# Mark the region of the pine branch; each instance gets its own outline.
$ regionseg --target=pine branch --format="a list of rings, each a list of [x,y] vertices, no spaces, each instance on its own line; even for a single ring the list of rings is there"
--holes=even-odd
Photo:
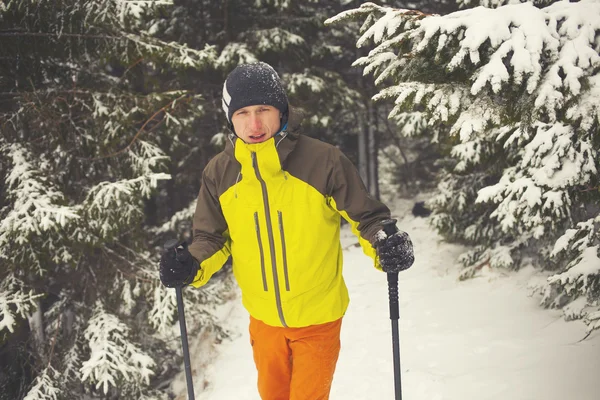
[[[103,246],[103,250],[109,253],[130,265],[135,268],[138,268],[138,265],[119,254],[115,251],[106,246]],[[124,276],[131,278],[138,279],[142,281],[152,283],[156,282],[156,279],[148,279],[142,278],[135,274],[124,271],[117,266],[114,267]],[[146,272],[142,269],[141,270],[142,272]]]
[[[95,161],[113,157],[129,151],[134,144],[140,136],[144,131],[145,127],[157,117],[160,113],[165,112],[171,107],[174,107],[179,100],[184,99],[189,100],[189,93],[186,93],[175,99],[166,105],[162,107],[146,120],[142,126],[137,132],[134,137],[128,145],[124,148],[113,153],[107,155],[94,158],[83,158],[83,159]],[[166,118],[166,114],[157,122],[158,123],[145,133],[149,133],[156,129],[158,126],[164,122]]]
[[[50,37],[54,38],[69,37],[89,39],[117,40],[125,39],[122,37],[106,35],[86,34],[60,33],[38,32],[13,31],[0,31],[0,37]]]
[[[121,76],[120,79],[122,81],[127,73],[138,64],[142,62],[144,59],[144,57],[140,57],[140,58],[130,65],[124,72]]]
[[[588,192],[593,191],[600,190],[600,186],[596,186],[598,187],[591,187],[581,190],[577,190],[580,192]]]
[[[384,120],[386,128],[386,132],[387,132],[389,137],[393,140],[396,146],[399,150],[403,159],[404,159],[405,167],[406,169],[409,163],[408,159],[403,149],[404,145],[403,147],[399,139],[393,131],[390,126],[388,118],[384,118]],[[400,167],[400,166],[397,162],[396,164]]]

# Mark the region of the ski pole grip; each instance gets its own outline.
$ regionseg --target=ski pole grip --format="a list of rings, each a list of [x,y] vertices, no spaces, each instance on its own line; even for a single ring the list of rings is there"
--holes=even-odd
[[[384,232],[388,237],[398,232],[398,230],[396,226],[397,220],[395,219],[387,219],[381,222],[382,228]]]
[[[169,251],[173,250],[177,255],[177,251],[179,247],[180,246],[181,246],[185,249],[189,248],[188,247],[188,243],[184,240],[182,241],[178,241],[177,239],[171,239],[166,242],[165,242],[163,246],[164,250],[168,252]]]
[[[390,316],[391,320],[399,320],[399,300],[398,277],[398,273],[396,272],[394,273],[387,273],[388,289],[389,298]],[[384,232],[388,237],[398,232],[396,225],[397,220],[393,219],[389,219],[382,222],[382,227]]]
[[[163,247],[165,251],[169,251],[177,247],[178,243],[179,243],[177,239],[171,239],[164,243]]]
[[[167,253],[171,251],[175,252],[175,257],[178,261],[179,260],[178,255],[178,250],[180,246],[184,249],[188,249],[188,245],[185,240],[181,241],[180,241],[176,239],[170,239],[164,243],[163,248],[165,251]],[[180,285],[179,288],[180,288],[184,285]]]

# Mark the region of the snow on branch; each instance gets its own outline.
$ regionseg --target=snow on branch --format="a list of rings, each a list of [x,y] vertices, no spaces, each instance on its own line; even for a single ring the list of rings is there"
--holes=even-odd
[[[595,123],[597,127],[600,123],[600,101],[597,100],[600,99],[600,75],[596,74],[588,79],[589,90],[585,92],[577,99],[576,103],[569,107],[566,112],[566,118],[570,120],[573,124],[579,123],[582,130],[590,132]]]
[[[384,8],[370,2],[362,4],[359,8],[347,10],[325,20],[324,25],[331,25],[336,24],[350,20],[365,18],[371,14],[380,10],[384,10]]]
[[[551,219],[543,220],[537,210],[543,203],[545,195],[543,188],[539,187],[532,179],[512,167],[505,170],[503,175],[497,184],[480,189],[476,203],[495,202],[497,206],[491,217],[497,219],[504,232],[513,232],[524,233],[524,229],[532,231],[534,237],[539,238],[543,236],[545,232],[544,222],[552,223]],[[569,199],[562,200],[562,196],[551,196],[551,201],[563,203],[569,201]]]
[[[555,3],[542,10],[547,14],[548,27],[553,35],[559,38],[560,44],[558,55],[552,57],[550,66],[539,89],[535,102],[535,108],[541,114],[547,111],[549,121],[556,121],[558,111],[572,99],[580,95],[582,84],[591,71],[600,67],[600,47],[597,41],[597,36],[600,31],[600,2],[596,0],[584,0],[574,3],[563,1]],[[596,108],[596,118],[598,113]]]
[[[507,5],[514,4],[518,4],[526,2],[530,2],[539,7],[545,6],[557,0],[457,0],[457,4],[462,8],[481,6],[488,8],[496,8]]]
[[[551,124],[538,123],[534,124],[535,134],[521,152],[522,158],[519,164],[520,169],[527,170],[527,174],[539,185],[545,186],[551,189],[562,189],[586,184],[598,173],[594,161],[598,155],[592,143],[588,140],[582,138],[578,140],[574,137],[576,133],[573,127],[559,123]]]
[[[372,70],[377,70],[377,64],[382,64],[386,61],[392,61],[391,54],[387,51],[404,42],[418,25],[418,21],[427,15],[415,10],[398,9],[380,6],[369,2],[363,4],[358,8],[345,11],[324,21],[326,25],[331,25],[358,19],[365,19],[360,30],[362,34],[357,41],[357,47],[363,47],[368,43],[373,42],[377,45],[369,54],[369,56],[360,58],[356,61],[354,65],[367,65],[364,74],[372,72]],[[396,65],[397,68],[401,67],[403,63]]]
[[[432,84],[416,82],[402,82],[397,85],[383,89],[372,98],[376,101],[386,99],[394,99],[395,106],[387,116],[392,120],[408,109],[412,110],[419,104],[424,104],[428,113],[427,120],[429,125],[448,122],[458,115],[461,108],[469,106],[471,102],[467,95],[466,87],[460,85],[444,84]],[[480,118],[490,115],[489,113],[478,114]]]
[[[218,304],[222,304],[228,300],[229,292],[233,287],[232,275],[227,275],[223,281],[218,280],[212,281],[204,287],[202,291],[192,290],[183,290],[184,309],[193,309],[197,311],[188,316],[188,330],[191,332],[198,328],[210,326],[217,331],[222,338],[226,337],[227,333],[220,327],[215,315],[215,308]],[[151,298],[152,309],[148,312],[148,320],[157,332],[161,338],[171,341],[174,335],[179,335],[179,330],[177,323],[177,304],[175,291],[167,288],[160,284],[153,284],[148,291]]]
[[[306,44],[305,40],[300,36],[281,28],[271,28],[273,29],[256,30],[252,31],[252,37],[251,41],[255,41],[255,48],[257,52],[262,53],[269,51],[284,51],[291,48],[302,46]]]
[[[216,61],[216,65],[225,69],[230,69],[232,66],[240,64],[248,64],[258,62],[258,58],[251,50],[246,43],[234,42],[230,42],[223,48]]]
[[[480,189],[476,202],[497,202],[497,207],[492,216],[497,219],[506,232],[516,228],[516,222],[534,232],[534,237],[539,238],[547,232],[544,226],[556,228],[556,218],[565,219],[569,217],[569,209],[573,203],[571,192],[568,188],[584,185],[598,174],[595,163],[598,155],[591,142],[584,140],[574,141],[574,128],[569,125],[536,123],[531,140],[520,150],[521,158],[517,165],[507,168],[497,184]],[[506,140],[506,146],[524,133],[517,130]]]
[[[159,180],[167,180],[171,178],[170,174],[160,173],[152,173],[129,179],[125,179],[114,182],[103,181],[93,187],[89,190],[85,201],[88,211],[94,214],[102,215],[107,210],[117,210],[129,204],[132,200],[137,202],[139,198],[135,194],[140,193],[144,196],[149,196],[152,190],[156,187]],[[138,207],[131,206],[131,209],[124,210],[123,214],[129,219],[134,216],[133,214],[138,211]]]
[[[159,147],[149,142],[141,140],[136,140],[136,146],[130,151],[127,154],[133,167],[134,173],[142,175],[152,175],[156,167],[164,165],[162,164],[170,158]],[[170,175],[169,177],[159,179],[170,179]]]
[[[38,235],[51,230],[60,230],[79,217],[77,208],[59,204],[64,202],[64,195],[53,186],[39,169],[33,165],[33,157],[26,148],[18,144],[12,144],[0,150],[12,160],[13,166],[5,181],[8,196],[14,208],[5,208],[2,212],[3,217],[0,223],[0,248],[4,248],[10,240],[17,244],[23,244],[28,242],[30,235]]]
[[[181,224],[189,224],[193,217],[196,207],[197,199],[194,199],[188,206],[174,214],[169,221],[158,227],[154,227],[150,228],[155,235],[166,233],[170,231],[182,231],[177,227]]]
[[[33,386],[22,400],[60,400],[62,391],[57,386],[57,379],[61,374],[49,365],[34,380]]]
[[[481,66],[474,76],[474,81],[471,86],[471,94],[477,95],[488,83],[494,93],[498,93],[504,85],[510,81],[516,86],[527,83],[527,90],[530,94],[535,90],[542,75],[541,59],[543,54],[557,54],[559,46],[558,36],[547,24],[547,14],[529,3],[510,5],[496,9],[478,8],[460,11],[444,16],[433,16],[421,20],[418,28],[411,34],[413,54],[420,54],[433,45],[439,50],[452,40],[458,40],[458,46],[452,46],[452,55],[446,67],[449,72],[467,65]],[[507,70],[507,65],[513,70]]]
[[[174,290],[168,290],[162,285],[157,285],[154,290],[153,303],[152,308],[148,314],[148,318],[151,325],[155,328],[157,332],[165,337],[171,332],[175,318],[177,307],[175,292]]]
[[[588,248],[593,246],[594,242],[594,235],[600,235],[600,215],[594,219],[588,219],[587,221],[579,222],[575,229],[567,229],[565,233],[557,240],[551,253],[553,257],[557,256],[564,252],[575,251],[581,253]]]
[[[451,135],[458,135],[462,143],[471,141],[475,136],[487,136],[489,128],[496,126],[501,126],[502,118],[501,114],[497,107],[496,108],[492,102],[488,96],[478,98],[471,102],[465,101],[464,98],[461,99],[465,106],[450,130]],[[498,135],[502,135],[499,131]]]
[[[290,94],[294,94],[302,90],[303,87],[307,88],[312,93],[320,93],[324,91],[327,86],[325,81],[321,78],[317,76],[313,75],[306,73],[299,73],[285,74],[282,78],[287,84],[287,89]]]
[[[560,308],[567,302],[570,303],[562,309],[566,320],[582,318],[588,326],[587,331],[588,336],[594,330],[600,329],[600,305],[595,300],[596,294],[600,289],[600,234],[598,234],[598,226],[600,226],[600,218],[597,218],[595,231],[596,233],[595,244],[587,247],[582,243],[588,242],[587,238],[574,241],[573,246],[583,247],[576,257],[569,263],[566,271],[549,277],[546,285],[543,289],[543,295],[541,303],[547,306]],[[569,230],[563,238],[577,230]],[[579,227],[584,230],[583,226]]]
[[[155,373],[151,369],[156,366],[153,359],[130,340],[129,335],[129,328],[115,316],[105,311],[103,306],[98,301],[84,334],[90,349],[90,357],[83,362],[81,367],[82,381],[95,385],[95,389],[101,389],[106,395],[110,387],[118,387],[121,382],[125,381],[137,386],[148,385],[150,376]]]
[[[18,318],[25,318],[37,308],[36,299],[42,296],[41,294],[36,295],[32,290],[26,291],[24,284],[12,274],[7,275],[0,284],[0,333],[5,329],[13,333]]]
[[[88,1],[85,7],[86,14],[90,20],[96,23],[105,23],[109,22],[114,24],[118,23],[125,27],[129,23],[137,23],[144,15],[160,6],[173,5],[172,0],[109,0],[107,1]]]
[[[79,346],[76,341],[69,350],[64,353],[63,361],[63,365],[61,377],[64,382],[81,382],[81,374],[80,370],[81,366],[80,354],[81,354]]]
[[[587,247],[581,252],[581,256],[575,260],[567,271],[553,276],[548,279],[548,284],[559,284],[567,287],[566,293],[572,294],[577,285],[581,285],[584,289],[586,291],[590,290],[592,280],[600,275],[600,259],[598,256],[600,246],[593,246],[591,247]]]
[[[565,316],[571,319],[585,317],[589,320],[589,329],[595,329],[599,328],[597,317],[593,317],[600,311],[599,303],[594,307],[582,300],[588,298],[592,299],[600,288],[600,216],[595,217],[578,223],[574,229],[569,229],[557,240],[551,253],[551,257],[570,259],[564,271],[549,277],[544,292],[542,303],[550,306],[559,307],[564,297],[556,293],[563,293],[577,300],[564,309]]]
[[[373,12],[376,8],[379,12],[384,12],[384,15],[380,18],[364,32],[357,42],[357,47],[361,47],[368,41],[372,40],[376,43],[381,43],[387,38],[394,37],[400,27],[410,28],[404,25],[404,20],[408,15],[412,16],[413,12],[403,9],[396,9],[376,6],[368,3],[361,8],[366,11],[373,8]],[[385,48],[388,48],[388,43],[386,43]],[[409,21],[413,19],[410,17]]]
[[[214,46],[206,45],[204,49],[200,50],[189,48],[186,44],[182,44],[175,42],[165,42],[149,36],[143,36],[131,33],[125,33],[123,37],[135,44],[140,54],[155,54],[173,68],[189,67],[190,68],[201,69],[214,62],[216,58],[216,52]]]

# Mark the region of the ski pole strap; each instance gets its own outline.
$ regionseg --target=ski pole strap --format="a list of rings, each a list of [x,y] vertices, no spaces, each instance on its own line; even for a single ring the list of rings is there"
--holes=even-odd
[[[399,300],[398,277],[398,273],[387,273],[388,287],[389,298],[390,316],[390,320],[399,320]]]

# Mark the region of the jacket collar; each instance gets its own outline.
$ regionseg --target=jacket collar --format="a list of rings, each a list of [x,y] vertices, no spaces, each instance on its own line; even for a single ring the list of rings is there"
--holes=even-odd
[[[286,132],[285,131],[264,142],[253,144],[247,144],[233,134],[229,135],[229,139],[226,144],[225,153],[239,162],[242,167],[242,176],[245,172],[254,174],[252,162],[252,153],[255,153],[261,173],[273,174],[281,172],[286,161],[289,156],[293,151],[299,139],[299,134]]]

